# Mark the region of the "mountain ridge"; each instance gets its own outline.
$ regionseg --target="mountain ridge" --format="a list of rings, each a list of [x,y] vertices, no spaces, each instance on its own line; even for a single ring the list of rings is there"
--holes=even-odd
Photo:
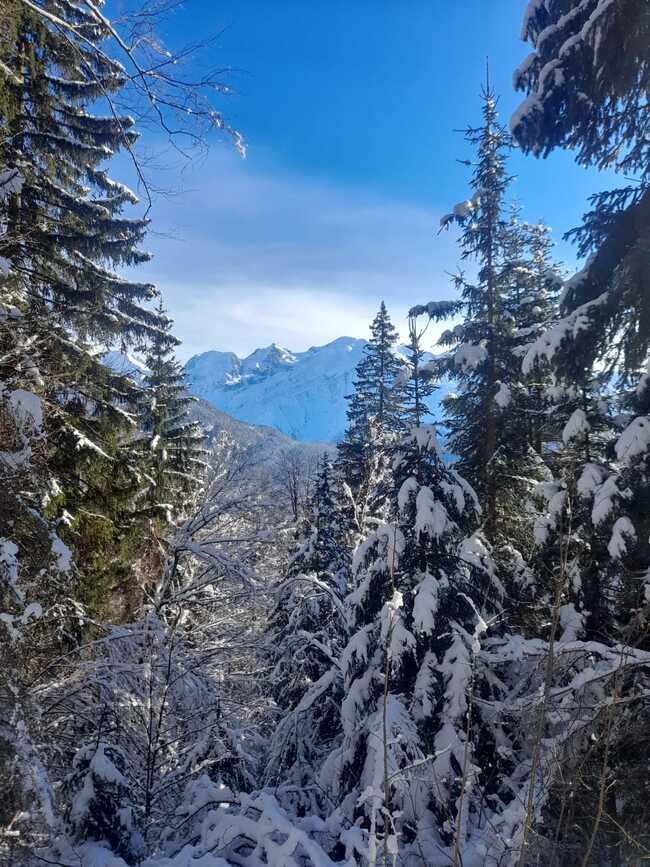
[[[270,426],[300,442],[335,442],[343,436],[346,423],[347,396],[352,391],[355,368],[360,360],[366,343],[365,339],[342,336],[322,346],[313,346],[303,352],[294,352],[276,343],[255,350],[241,359],[233,352],[213,350],[193,356],[186,364],[185,371],[189,391],[236,418],[249,424]]]
[[[324,453],[333,453],[332,443],[317,441],[298,442],[272,426],[268,425],[247,423],[230,415],[212,403],[192,394],[193,400],[188,410],[189,420],[198,422],[205,431],[208,443],[212,443],[222,433],[229,434],[241,449],[255,449],[265,462],[277,460],[281,453],[300,447],[301,453],[308,457],[316,457]],[[130,377],[139,385],[143,385],[147,369],[143,362],[131,354],[118,350],[111,350],[102,355],[102,362],[114,372]]]
[[[334,444],[342,438],[347,424],[347,398],[354,389],[355,372],[367,343],[365,339],[342,336],[322,346],[313,346],[303,352],[295,352],[274,342],[259,348],[242,358],[232,351],[211,350],[192,356],[184,367],[188,392],[200,399],[204,415],[209,415],[208,406],[237,423],[273,431],[281,436],[303,444]],[[133,356],[114,351],[103,356],[103,361],[114,370],[128,375],[141,383],[146,371],[144,364]],[[436,396],[430,404],[433,409],[440,401]],[[403,357],[405,347],[398,347],[397,353]]]

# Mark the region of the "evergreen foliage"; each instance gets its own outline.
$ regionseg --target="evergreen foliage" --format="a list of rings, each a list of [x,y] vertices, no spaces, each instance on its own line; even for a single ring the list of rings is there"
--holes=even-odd
[[[437,387],[434,370],[431,362],[425,361],[426,353],[422,344],[423,335],[426,331],[427,325],[419,329],[416,316],[412,315],[409,318],[409,340],[406,350],[409,368],[408,377],[404,383],[403,412],[404,422],[408,430],[419,426],[431,412],[426,400],[434,394]]]
[[[144,453],[150,488],[147,499],[150,506],[170,513],[170,517],[181,516],[186,513],[201,485],[201,477],[207,468],[204,435],[199,425],[188,418],[189,409],[196,401],[186,391],[182,367],[174,356],[174,347],[178,342],[172,335],[173,322],[167,318],[165,308],[159,303],[157,310],[163,325],[151,342],[145,358],[147,371],[143,379],[145,391],[140,412],[138,445]]]
[[[348,818],[366,831],[366,852],[381,838],[392,852],[399,838],[402,858],[419,851],[428,863],[439,863],[442,851],[452,851],[457,821],[463,824],[463,836],[471,833],[469,826],[481,785],[484,739],[492,742],[473,703],[475,684],[475,658],[487,617],[495,612],[500,591],[486,542],[475,532],[479,507],[473,490],[455,471],[445,468],[432,426],[415,428],[402,442],[394,464],[395,523],[379,526],[356,550],[354,562],[356,588],[349,598],[353,634],[340,659],[346,693],[341,708],[343,743],[324,766],[322,778]],[[499,789],[493,774],[490,785]]]
[[[136,864],[142,853],[142,841],[136,826],[137,819],[132,805],[125,757],[119,748],[101,741],[82,747],[76,754],[73,763],[73,770],[64,783],[65,795],[68,805],[66,813],[67,831],[72,841],[79,843],[88,840],[107,843],[112,851],[125,860],[127,864]]]
[[[385,518],[388,494],[386,480],[389,473],[390,453],[397,437],[404,428],[404,409],[403,361],[395,354],[399,337],[390,319],[384,301],[370,326],[371,336],[364,350],[364,356],[357,366],[353,393],[350,397],[347,413],[348,425],[345,435],[338,448],[337,467],[349,490],[350,506],[350,521],[359,537],[376,521]]]
[[[566,234],[577,242],[580,255],[591,254],[583,270],[568,284],[562,297],[563,331],[557,333],[553,351],[561,351],[563,368],[573,373],[572,362],[600,358],[629,372],[644,364],[650,340],[647,285],[648,239],[650,212],[647,98],[650,65],[649,39],[650,14],[646,4],[638,0],[610,3],[594,0],[578,4],[571,0],[530,4],[521,33],[534,49],[515,74],[515,86],[529,94],[512,117],[513,133],[525,151],[545,155],[558,146],[572,149],[579,164],[615,169],[626,177],[626,185],[594,195],[582,226]],[[578,314],[582,322],[579,330],[568,327]],[[544,74],[552,65],[554,75]]]
[[[347,530],[339,499],[330,459],[325,454],[319,464],[312,499],[304,519],[298,529],[297,548],[290,562],[286,577],[277,590],[277,600],[269,621],[269,640],[273,664],[272,686],[278,706],[286,711],[294,709],[310,684],[318,680],[330,667],[339,654],[345,635],[342,603],[349,580],[349,556],[347,548]]]
[[[292,867],[377,866],[607,867],[641,862],[650,848],[647,759],[650,712],[650,377],[648,126],[649,11],[641,0],[530,0],[522,32],[534,50],[515,74],[515,85],[528,94],[505,130],[490,85],[482,90],[482,125],[465,133],[476,153],[470,196],[441,221],[460,226],[459,248],[470,273],[456,277],[457,299],[412,307],[406,364],[397,351],[398,335],[382,302],[355,379],[346,434],[335,463],[324,454],[312,480],[301,445],[279,457],[215,433],[208,454],[176,356],[172,324],[153,286],[116,272],[148,260],[141,247],[148,219],[125,214],[137,197],[110,177],[105,164],[115,152],[134,153],[136,123],[121,107],[132,87],[171,136],[162,112],[192,113],[241,140],[198,95],[218,79],[198,76],[196,90],[168,73],[175,60],[154,37],[150,24],[168,4],[146,5],[126,42],[95,0],[6,0],[0,22],[0,796],[0,864],[10,867],[50,863],[88,867]],[[527,223],[509,200],[508,156],[516,141],[527,152],[545,156],[557,147],[572,148],[578,163],[637,176],[621,188],[594,196],[582,226],[569,233],[587,262],[570,280],[559,278],[546,225]],[[147,365],[142,384],[102,366],[102,353],[112,345],[139,350]],[[439,444],[427,402],[443,374],[457,390],[445,400],[447,441]],[[442,335],[443,355],[429,358],[422,343],[429,323],[461,315],[459,324]],[[165,109],[157,108],[152,80],[163,88]]]
[[[123,217],[124,206],[138,202],[133,192],[110,178],[103,164],[117,151],[131,149],[136,139],[133,118],[109,110],[106,116],[93,115],[89,108],[100,99],[109,100],[127,84],[124,68],[101,48],[112,32],[91,5],[45,3],[42,9],[17,2],[10,25],[3,33],[3,93],[5,108],[0,156],[5,178],[3,258],[5,275],[0,276],[0,301],[4,313],[0,327],[3,367],[9,389],[35,392],[41,400],[45,448],[40,483],[48,492],[46,519],[60,521],[63,538],[76,549],[80,600],[96,613],[107,613],[106,601],[123,593],[136,549],[135,501],[140,485],[140,469],[134,455],[126,448],[136,429],[137,390],[131,382],[106,370],[97,356],[96,346],[147,340],[159,332],[160,314],[145,305],[155,294],[154,286],[116,274],[113,267],[137,265],[150,257],[139,249],[146,230],[147,219]]]
[[[336,672],[337,660],[347,640],[347,625],[343,603],[350,579],[350,559],[347,544],[349,534],[331,461],[327,455],[323,455],[318,468],[310,507],[298,530],[297,548],[289,564],[286,577],[278,588],[276,602],[269,619],[267,634],[271,672],[270,690],[282,715],[270,742],[264,777],[266,782],[285,790],[285,798],[297,809],[320,813],[323,808],[322,798],[313,789],[312,782],[319,766],[340,729],[336,708],[341,699],[341,684]]]
[[[498,119],[496,97],[488,85],[482,92],[483,125],[466,131],[466,139],[475,148],[477,156],[471,181],[472,197],[457,207],[450,218],[462,222],[460,245],[463,258],[476,262],[477,274],[476,281],[469,282],[461,272],[455,281],[463,302],[464,321],[452,331],[444,332],[440,342],[451,348],[443,367],[459,384],[458,394],[446,398],[445,407],[450,446],[459,459],[459,470],[476,490],[485,508],[485,526],[489,538],[495,538],[497,516],[496,467],[493,460],[499,448],[499,408],[495,400],[505,377],[503,344],[510,322],[504,315],[504,235],[507,224],[504,197],[510,180],[506,168],[506,157],[512,145],[509,135]]]
[[[458,468],[475,487],[484,510],[484,533],[498,549],[497,557],[514,602],[521,593],[523,583],[530,579],[522,559],[532,551],[532,512],[527,506],[536,483],[548,476],[546,447],[555,432],[546,417],[545,388],[550,382],[548,371],[537,365],[524,375],[521,358],[529,341],[543,332],[552,316],[561,280],[550,259],[551,243],[545,225],[522,223],[518,206],[507,209],[506,195],[510,181],[505,163],[513,141],[498,119],[497,100],[488,86],[483,90],[483,125],[477,129],[469,129],[465,136],[477,153],[472,182],[472,196],[443,221],[443,226],[455,221],[461,225],[460,246],[463,258],[476,263],[476,281],[468,281],[462,273],[455,280],[461,292],[463,321],[452,330],[444,332],[439,342],[449,348],[439,365],[458,388],[443,401],[451,451],[458,456]]]

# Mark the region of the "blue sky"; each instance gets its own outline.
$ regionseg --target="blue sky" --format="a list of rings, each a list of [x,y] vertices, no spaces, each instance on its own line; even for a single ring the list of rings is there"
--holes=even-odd
[[[528,51],[518,36],[525,0],[187,0],[168,20],[162,35],[171,49],[221,31],[204,62],[234,68],[228,79],[236,92],[218,105],[246,139],[249,154],[243,162],[225,143],[215,141],[208,155],[187,164],[168,154],[156,160],[168,169],[157,173],[157,182],[174,189],[174,195],[157,197],[151,214],[153,233],[148,242],[155,259],[139,272],[161,286],[183,343],[182,358],[213,347],[244,353],[275,340],[298,351],[345,334],[365,337],[369,320],[383,297],[399,326],[412,304],[452,295],[448,274],[458,262],[453,233],[436,234],[439,218],[467,194],[468,169],[456,161],[471,155],[457,130],[480,120],[479,92],[489,56],[490,74],[506,122],[521,97],[512,91],[512,72]],[[513,194],[523,205],[525,218],[546,220],[554,229],[558,258],[569,267],[576,265],[573,249],[560,241],[561,234],[580,220],[589,194],[608,185],[608,179],[574,165],[570,153],[556,153],[544,162],[517,154],[512,157]]]

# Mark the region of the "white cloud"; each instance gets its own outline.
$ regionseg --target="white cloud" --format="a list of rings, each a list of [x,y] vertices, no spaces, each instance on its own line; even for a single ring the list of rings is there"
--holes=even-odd
[[[185,340],[178,355],[184,359],[195,353],[212,349],[231,350],[242,356],[256,348],[274,341],[297,351],[325,343],[339,336],[366,337],[369,323],[375,311],[372,305],[358,302],[335,293],[295,288],[290,290],[247,285],[206,289],[202,299],[170,303],[170,311],[175,320],[175,332]],[[184,285],[169,284],[165,295],[172,300],[187,293]]]
[[[414,304],[454,294],[446,272],[455,268],[456,252],[450,235],[436,235],[439,213],[383,199],[365,190],[345,189],[272,171],[255,172],[249,163],[239,163],[224,153],[217,153],[187,176],[188,186],[196,188],[158,204],[152,221],[159,234],[149,238],[155,257],[145,274],[160,286],[184,344],[180,353],[182,357],[214,348],[244,354],[275,340],[299,351],[342,335],[366,336],[369,322],[383,298],[395,323],[403,328],[406,311]]]

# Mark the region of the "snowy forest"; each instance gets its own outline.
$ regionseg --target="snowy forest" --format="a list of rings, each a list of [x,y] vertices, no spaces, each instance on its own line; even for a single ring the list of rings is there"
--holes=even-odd
[[[465,133],[467,188],[432,231],[457,240],[457,266],[446,301],[407,296],[408,323],[394,322],[381,297],[349,398],[345,437],[315,461],[269,460],[225,431],[209,437],[186,385],[164,289],[138,280],[155,192],[134,147],[143,127],[169,138],[218,136],[225,146],[243,152],[246,130],[234,129],[218,104],[228,88],[217,73],[196,79],[155,35],[172,2],[154,0],[113,22],[101,0],[0,0],[0,864],[4,867],[482,867],[617,867],[650,861],[650,4],[647,0],[536,0],[512,5],[512,25],[530,52],[512,76],[520,107],[504,119],[488,71]],[[585,202],[583,223],[568,232],[582,269],[571,275],[554,256],[552,231],[513,196],[511,158],[515,148],[532,163],[562,149],[576,162],[620,179]],[[145,362],[140,381],[102,363],[106,351],[133,348]],[[137,195],[110,171],[117,154],[138,174]],[[428,401],[443,381],[449,385],[436,418]],[[406,353],[397,353],[399,328],[410,337]]]

